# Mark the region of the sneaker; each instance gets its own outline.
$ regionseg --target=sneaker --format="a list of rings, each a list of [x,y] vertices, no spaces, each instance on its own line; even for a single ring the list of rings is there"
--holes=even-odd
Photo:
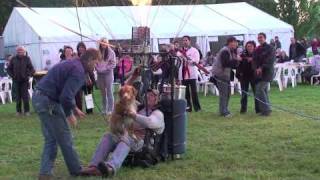
[[[98,167],[97,167],[100,172],[101,172],[103,177],[109,177],[113,175],[113,171],[112,168],[107,166],[104,162],[100,162],[98,165]]]
[[[30,112],[27,112],[23,114],[26,116],[31,116]]]
[[[16,112],[16,116],[22,116],[22,113],[18,112]]]
[[[186,109],[187,112],[192,112],[192,108],[188,107]]]
[[[88,166],[90,167],[85,167],[81,169],[80,174],[80,176],[102,176],[102,174],[99,169],[95,166]]]
[[[246,114],[247,112],[247,110],[243,109],[241,109],[240,112],[240,114]]]
[[[106,113],[107,116],[111,116],[112,112],[111,111],[109,112]]]
[[[38,178],[38,180],[52,180],[53,178],[53,176],[49,175],[39,175]]]
[[[259,115],[262,116],[267,117],[271,115],[271,111],[266,111],[268,112],[263,112]]]
[[[230,113],[222,116],[226,118],[231,118],[232,116],[232,114]]]

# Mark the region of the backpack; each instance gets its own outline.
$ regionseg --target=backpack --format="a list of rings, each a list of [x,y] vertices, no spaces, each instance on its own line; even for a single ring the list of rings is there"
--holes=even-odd
[[[162,161],[166,161],[168,155],[167,153],[167,149],[165,137],[165,133],[159,134],[158,134],[153,131],[149,129],[146,130],[146,135],[144,140],[144,144],[141,150],[142,151],[134,152],[130,152],[126,158],[123,164],[125,166],[134,167],[138,167],[147,168],[155,165]]]
[[[155,165],[162,161],[166,161],[168,156],[168,149],[167,134],[165,129],[162,134],[158,134],[154,132],[154,131],[150,129],[146,129],[146,132],[144,140],[144,144],[141,150],[142,151],[134,152],[130,152],[126,158],[123,164],[124,166],[135,167],[140,167],[147,168]],[[138,107],[138,110],[143,108],[143,105],[142,105]]]

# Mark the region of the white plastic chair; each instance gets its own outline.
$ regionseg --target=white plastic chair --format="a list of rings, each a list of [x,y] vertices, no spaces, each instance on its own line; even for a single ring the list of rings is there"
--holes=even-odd
[[[234,76],[234,78],[234,80],[230,82],[231,90],[231,95],[235,95],[234,94],[236,90],[241,96],[241,85],[239,80]],[[236,72],[236,71],[234,71],[234,75],[237,73]]]
[[[276,64],[275,69],[275,76],[273,80],[273,81],[277,82],[278,86],[280,91],[283,91],[284,87],[283,82],[282,75],[284,67],[284,65],[282,64]]]
[[[5,104],[6,103],[5,98],[5,94],[4,90],[5,86],[5,82],[2,80],[0,80],[0,97],[2,104]]]
[[[204,85],[204,96],[207,96],[207,94],[209,90],[210,89],[212,93],[212,94],[216,94],[214,95],[219,96],[219,92],[217,88],[214,84],[214,83],[208,81],[208,83],[207,81]]]
[[[199,92],[204,91],[204,87],[206,82],[206,75],[204,74],[202,74],[198,71],[197,70],[198,74],[197,72],[198,77],[197,82],[197,92]]]
[[[311,85],[315,84],[314,83],[314,79],[316,78],[320,78],[320,72],[319,74],[311,76]]]
[[[283,70],[284,76],[284,87],[287,88],[287,85],[289,81],[289,79],[291,83],[293,88],[297,86],[297,79],[298,69],[295,67],[291,65],[286,65]]]
[[[28,91],[30,98],[32,98],[33,90],[33,77],[29,78],[29,87]]]
[[[12,102],[12,80],[10,79],[5,79],[6,80],[3,80],[4,87],[3,91],[4,93],[4,100],[8,99],[11,104]]]

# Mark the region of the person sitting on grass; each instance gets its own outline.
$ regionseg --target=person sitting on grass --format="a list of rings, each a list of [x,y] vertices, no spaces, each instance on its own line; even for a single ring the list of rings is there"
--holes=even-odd
[[[159,95],[158,90],[148,90],[146,95],[147,103],[145,107],[137,113],[135,112],[129,112],[128,116],[134,119],[133,131],[136,138],[134,138],[127,134],[119,138],[111,133],[104,134],[96,150],[88,167],[82,171],[82,176],[102,176],[106,177],[115,175],[115,174],[121,167],[129,152],[137,152],[142,149],[144,141],[143,141],[146,134],[146,129],[150,129],[158,134],[162,134],[164,130],[165,126],[164,121],[164,116],[162,112],[158,109]],[[131,85],[138,76],[140,70],[136,69],[133,75],[127,80],[126,84]],[[112,154],[108,160],[108,157],[111,152]]]

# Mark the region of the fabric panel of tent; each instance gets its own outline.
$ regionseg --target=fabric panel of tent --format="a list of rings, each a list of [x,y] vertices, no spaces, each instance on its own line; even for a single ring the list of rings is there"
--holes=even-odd
[[[79,33],[79,26],[75,8],[32,8],[41,15],[39,15],[26,8],[14,8],[4,31],[5,46],[7,53],[13,53],[16,45],[25,45],[32,59],[34,65],[37,70],[43,69],[46,61],[51,60],[53,64],[59,61],[58,50],[66,44],[71,46],[75,49],[78,42],[83,40],[88,47],[97,47],[95,40],[105,37],[112,40],[118,40],[131,39],[132,27],[139,26],[150,26],[152,42],[152,51],[158,51],[158,45],[161,40],[179,37],[184,35],[188,35],[196,38],[196,42],[204,54],[210,50],[210,40],[220,36],[238,35],[243,36],[244,41],[255,40],[258,32],[266,32],[268,40],[278,34],[284,50],[288,51],[290,43],[290,37],[292,37],[294,31],[292,26],[246,3],[228,3],[226,4],[198,5],[174,5],[145,7],[129,6],[89,7],[78,7],[79,21],[82,34],[91,39],[83,38],[51,22],[49,19],[53,20]],[[142,12],[147,9],[147,13]]]

